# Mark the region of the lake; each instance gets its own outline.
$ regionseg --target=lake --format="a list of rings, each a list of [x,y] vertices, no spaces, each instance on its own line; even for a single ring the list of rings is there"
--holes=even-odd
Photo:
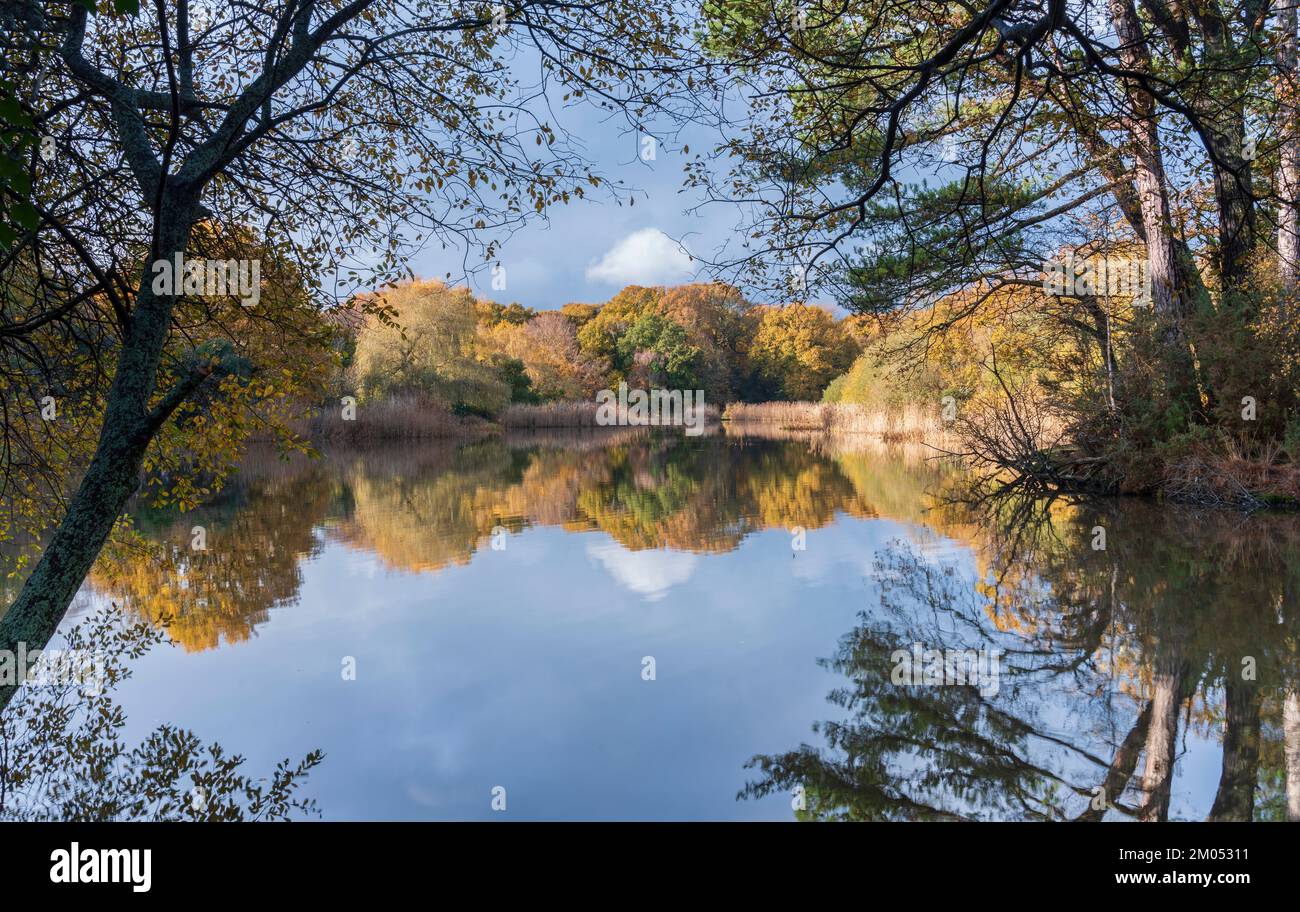
[[[256,451],[214,502],[190,513],[137,510],[135,544],[103,557],[62,629],[107,606],[166,630],[166,642],[129,661],[132,675],[116,688],[129,742],[168,722],[244,756],[255,772],[318,748],[325,756],[303,787],[327,820],[950,819],[1069,819],[1088,813],[1129,820],[1148,796],[1166,792],[1170,818],[1196,819],[1245,807],[1258,820],[1286,815],[1285,693],[1300,672],[1300,521],[1291,516],[1207,512],[1131,499],[1075,504],[1002,497],[974,507],[961,474],[920,448],[894,449],[871,441],[738,433],[734,428],[698,438],[634,428],[338,452],[286,462]]]

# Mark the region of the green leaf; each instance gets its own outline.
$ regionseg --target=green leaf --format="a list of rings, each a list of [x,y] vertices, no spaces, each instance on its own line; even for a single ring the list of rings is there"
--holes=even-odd
[[[0,97],[0,119],[12,125],[23,127],[30,126],[32,122],[30,116],[23,111],[15,98],[7,94]]]
[[[40,218],[36,209],[29,203],[22,200],[12,202],[10,216],[13,222],[28,230],[35,230],[39,224]]]

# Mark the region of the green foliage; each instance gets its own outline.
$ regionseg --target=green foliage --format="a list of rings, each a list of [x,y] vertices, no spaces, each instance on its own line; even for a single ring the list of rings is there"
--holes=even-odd
[[[523,361],[517,358],[503,357],[496,357],[494,362],[503,379],[510,386],[510,403],[533,404],[539,404],[544,400],[532,386]]]
[[[1300,412],[1292,412],[1287,421],[1284,432],[1282,445],[1284,450],[1293,463],[1300,464]]]
[[[621,290],[609,301],[600,307],[598,312],[584,323],[578,332],[577,339],[583,351],[592,357],[614,364],[618,371],[618,340],[641,315],[654,309],[660,300],[661,289],[638,286],[628,286]]]
[[[848,272],[851,306],[862,312],[886,312],[920,296],[932,297],[966,286],[972,277],[997,272],[1009,262],[1036,262],[1042,256],[1020,231],[1007,231],[1004,222],[1042,208],[1042,189],[1031,183],[988,179],[981,186],[979,195],[974,195],[967,179],[951,181],[934,188],[924,185],[902,187],[896,200],[870,204],[859,230],[870,239],[861,258]],[[860,182],[864,175],[862,169],[852,169],[850,183]]]
[[[697,367],[700,356],[700,349],[690,343],[685,329],[679,324],[656,313],[644,313],[616,342],[617,365],[629,382],[648,387],[693,388],[698,385]]]

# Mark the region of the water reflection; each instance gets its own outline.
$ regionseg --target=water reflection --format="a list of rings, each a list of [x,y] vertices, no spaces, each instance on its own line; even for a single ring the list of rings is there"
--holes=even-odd
[[[71,655],[94,656],[94,675],[75,680],[55,672],[19,689],[0,715],[0,821],[279,821],[319,814],[315,801],[299,793],[309,775],[323,760],[322,752],[313,749],[296,762],[284,758],[266,777],[249,776],[242,758],[215,742],[204,743],[192,730],[168,722],[160,725],[133,747],[122,734],[127,719],[114,694],[132,674],[131,665],[162,641],[162,633],[142,624],[126,624],[108,608],[92,614],[66,630],[55,647]]]
[[[931,558],[913,546],[897,542],[875,559],[882,595],[824,664],[849,681],[828,696],[843,715],[814,726],[824,743],[756,757],[750,764],[762,774],[742,792],[746,798],[802,789],[808,819],[881,819],[1168,820],[1179,759],[1188,737],[1220,742],[1223,749],[1216,786],[1189,794],[1176,815],[1225,820],[1282,819],[1300,812],[1300,704],[1297,700],[1300,558],[1300,529],[1292,517],[1246,517],[1222,512],[1200,513],[1142,502],[1110,502],[1103,507],[1010,503],[1002,515],[984,516],[974,569]],[[1002,657],[995,696],[986,696],[978,686],[896,683],[896,650],[997,649]]]
[[[512,775],[540,779],[536,817],[768,816],[818,819],[1278,819],[1300,814],[1300,714],[1297,627],[1300,527],[1296,517],[1201,513],[1139,501],[1078,503],[1000,500],[973,507],[961,499],[961,476],[918,452],[887,450],[856,441],[739,435],[700,438],[627,430],[604,434],[542,436],[400,450],[330,452],[324,461],[284,463],[258,453],[216,503],[184,515],[137,512],[138,541],[105,555],[89,581],[91,592],[160,629],[188,652],[222,655],[264,630],[283,630],[267,657],[239,665],[249,687],[286,701],[281,711],[319,720],[341,718],[330,751],[347,781],[331,802],[344,815],[479,817],[484,783],[465,772],[531,758]],[[998,650],[998,686],[896,684],[896,652]],[[338,656],[361,653],[373,639],[391,677],[366,682],[354,704],[334,695]],[[648,690],[625,671],[651,650],[674,654],[678,674]],[[404,784],[348,805],[343,791],[388,775]],[[524,736],[544,720],[551,753],[539,758]],[[638,756],[583,750],[609,740],[641,745]],[[444,740],[440,755],[432,785],[419,751]],[[346,755],[358,727],[366,719],[366,757]],[[606,792],[577,800],[572,791],[608,775]],[[318,669],[311,690],[280,665]],[[791,549],[797,530],[813,533],[807,552]],[[610,583],[644,609],[635,612],[609,594]],[[830,689],[830,707],[814,725],[817,697]],[[195,527],[205,530],[207,551],[191,548]],[[494,563],[494,544],[506,540],[509,559]],[[277,627],[275,608],[293,613],[295,623]],[[794,746],[813,723],[814,743]],[[168,669],[181,680],[198,665]]]
[[[497,536],[539,526],[607,533],[619,547],[593,553],[616,573],[624,573],[633,587],[659,587],[691,562],[672,554],[628,560],[625,553],[657,550],[698,554],[732,552],[746,536],[766,528],[821,529],[841,514],[863,518],[877,515],[870,498],[880,481],[849,453],[837,458],[793,440],[740,439],[728,444],[640,430],[609,435],[516,437],[456,447],[440,446],[409,450],[333,451],[324,462],[282,463],[269,453],[256,453],[216,503],[183,515],[142,512],[135,516],[139,539],[104,556],[89,579],[93,587],[120,600],[135,617],[158,624],[166,619],[170,636],[188,650],[197,651],[244,640],[269,617],[268,610],[294,604],[302,581],[301,564],[330,540],[372,555],[388,570],[423,574],[465,564]],[[925,475],[893,471],[921,513]],[[198,527],[202,527],[206,550],[192,548]]]

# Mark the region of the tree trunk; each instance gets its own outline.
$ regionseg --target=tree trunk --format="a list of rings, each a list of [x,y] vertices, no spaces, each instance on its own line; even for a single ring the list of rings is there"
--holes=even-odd
[[[1143,786],[1146,799],[1139,813],[1139,820],[1144,822],[1163,821],[1168,819],[1176,746],[1179,708],[1182,702],[1184,673],[1179,661],[1158,664],[1154,677],[1151,704],[1151,719],[1146,741]]]
[[[1278,215],[1278,262],[1279,276],[1283,291],[1289,295],[1295,292],[1300,279],[1300,110],[1297,106],[1297,0],[1275,0],[1274,5],[1280,37],[1277,55],[1278,76],[1275,81],[1280,113],[1281,141],[1278,177],[1279,208]]]
[[[1167,184],[1153,98],[1138,85],[1130,83],[1126,86],[1130,109],[1121,120],[1132,144],[1137,197],[1147,248],[1152,288],[1152,302],[1161,319],[1177,326],[1181,320],[1179,279],[1174,251]],[[1150,70],[1150,56],[1132,0],[1111,0],[1111,10],[1120,46],[1120,57],[1126,68],[1145,72]]]
[[[1257,229],[1250,162],[1244,157],[1245,138],[1244,118],[1238,114],[1222,132],[1218,132],[1210,139],[1217,161],[1211,161],[1219,220],[1219,240],[1220,288],[1226,294],[1245,288]]]
[[[1248,683],[1231,676],[1225,687],[1225,722],[1222,769],[1218,790],[1209,817],[1213,821],[1227,821],[1246,822],[1252,820],[1259,757],[1260,711],[1259,690]]]
[[[145,268],[130,323],[109,392],[96,450],[63,518],[16,599],[0,621],[0,650],[17,651],[19,643],[24,643],[28,652],[45,648],[138,484],[142,458],[158,426],[148,412],[155,389],[160,358],[169,332],[174,298],[152,293],[153,270]],[[194,202],[168,195],[159,211],[158,257],[167,258],[185,249],[195,212]],[[17,686],[0,684],[0,709],[7,705]]]
[[[1169,194],[1154,98],[1133,81],[1126,85],[1129,107],[1122,120],[1133,150],[1136,191],[1146,245],[1148,274],[1151,288],[1151,298],[1167,358],[1170,385],[1176,398],[1191,400],[1195,388],[1194,365],[1183,322],[1191,309],[1193,290],[1183,278],[1191,265],[1180,257],[1182,245],[1175,238]],[[1126,69],[1143,72],[1152,71],[1150,53],[1132,0],[1109,0],[1119,43],[1119,55]]]
[[[1287,819],[1293,822],[1300,822],[1300,691],[1288,690],[1284,697],[1283,708],[1283,735],[1286,777]]]

